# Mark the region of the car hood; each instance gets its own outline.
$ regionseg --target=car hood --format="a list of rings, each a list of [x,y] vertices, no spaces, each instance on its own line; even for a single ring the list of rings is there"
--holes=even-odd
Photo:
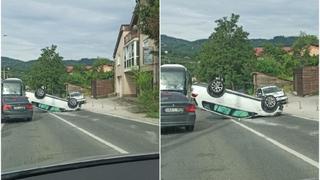
[[[279,92],[270,93],[266,94],[266,96],[271,95],[275,97],[278,97],[286,95],[284,93],[284,92],[279,91]]]
[[[44,174],[49,173],[60,172],[68,170],[84,168],[92,166],[98,166],[102,164],[107,164],[131,162],[144,160],[159,159],[159,153],[157,152],[153,152],[149,153],[133,154],[126,155],[120,154],[122,155],[104,155],[81,158],[72,161],[60,163],[56,163],[52,165],[44,166],[37,166],[36,168],[32,168],[12,171],[2,172],[1,177],[1,179],[18,179],[28,177],[35,175]]]

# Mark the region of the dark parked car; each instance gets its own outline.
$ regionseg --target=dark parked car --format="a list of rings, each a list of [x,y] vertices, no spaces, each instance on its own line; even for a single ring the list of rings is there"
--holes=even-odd
[[[1,119],[4,120],[19,119],[23,119],[31,121],[33,116],[33,107],[31,103],[29,101],[25,94],[24,86],[21,80],[16,78],[10,78],[6,79],[1,82],[2,86],[1,93],[2,97],[1,98]]]
[[[181,65],[177,64],[167,64],[161,66],[160,91],[161,89],[161,127],[175,127],[179,126],[181,127],[185,127],[187,131],[193,131],[195,123],[196,115],[196,106],[192,103],[191,94],[191,76],[187,68]]]
[[[31,103],[29,102],[27,97],[18,96],[14,96],[10,97],[2,97],[2,106],[1,119],[3,120],[22,119],[26,120],[31,121],[33,116],[33,107]]]
[[[185,127],[187,131],[193,131],[196,117],[195,113],[196,109],[195,105],[184,95],[183,94],[178,92],[162,91],[161,94],[161,126],[162,128],[167,127]]]

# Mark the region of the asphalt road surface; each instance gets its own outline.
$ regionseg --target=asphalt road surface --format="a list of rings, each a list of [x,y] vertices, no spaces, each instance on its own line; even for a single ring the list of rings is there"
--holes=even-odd
[[[2,125],[1,133],[2,135],[2,155],[1,159],[2,163],[2,172],[6,172],[64,163],[75,162],[73,161],[84,160],[99,156],[119,156],[127,154],[141,154],[145,153],[158,152],[159,146],[158,126],[146,124],[129,120],[83,111],[54,113],[50,113],[35,109],[33,122],[8,122]]]
[[[161,140],[161,179],[166,180],[191,180],[195,179],[200,180],[317,180],[319,175],[318,163],[319,155],[318,122],[286,115],[274,117],[265,117],[242,120],[234,120],[228,119],[200,110],[197,113],[196,123],[194,132],[185,132],[183,128],[178,128],[166,129],[162,131]]]

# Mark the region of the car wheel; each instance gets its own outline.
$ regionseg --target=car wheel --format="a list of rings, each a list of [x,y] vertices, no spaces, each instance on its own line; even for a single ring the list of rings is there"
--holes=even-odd
[[[77,99],[73,98],[69,98],[71,99],[68,99],[68,107],[73,109],[77,107],[78,106],[78,102]]]
[[[220,80],[220,79],[216,79],[212,81],[211,81],[208,86],[207,89],[208,94],[213,97],[217,97],[215,98],[221,97],[224,93],[225,89],[223,81]]]
[[[271,95],[269,95],[263,98],[261,104],[262,102],[262,108],[265,112],[272,113],[276,111],[279,105],[275,97]]]
[[[46,94],[44,89],[40,88],[38,88],[35,92],[35,97],[38,99],[43,99],[44,98]]]
[[[185,127],[187,131],[192,132],[194,129],[194,125],[190,125]]]
[[[27,121],[32,121],[32,118],[27,118]]]

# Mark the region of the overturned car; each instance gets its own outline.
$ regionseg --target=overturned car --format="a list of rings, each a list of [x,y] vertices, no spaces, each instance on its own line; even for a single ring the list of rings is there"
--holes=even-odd
[[[229,117],[236,118],[248,118],[258,116],[273,116],[278,114],[282,112],[283,106],[274,96],[270,95],[261,98],[255,97],[242,93],[230,90],[225,88],[224,83],[222,78],[216,78],[208,84],[202,83],[196,84],[192,86],[192,96],[197,106],[202,109],[218,114]]]

